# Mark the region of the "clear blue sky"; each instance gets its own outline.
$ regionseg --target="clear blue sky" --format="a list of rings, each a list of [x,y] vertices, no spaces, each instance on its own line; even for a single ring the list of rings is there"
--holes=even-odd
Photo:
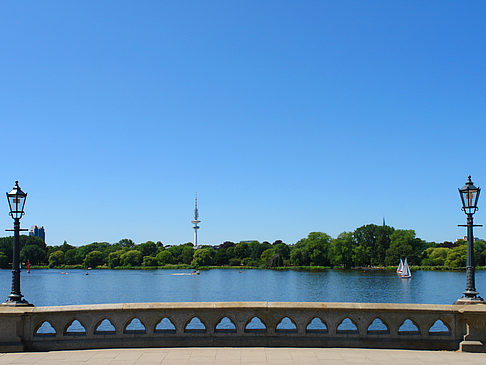
[[[137,242],[156,240],[169,244],[192,241],[191,223],[195,191],[200,195],[201,243],[219,244],[225,240],[283,240],[291,244],[312,231],[322,231],[334,236],[367,223],[381,224],[384,215],[389,225],[416,230],[418,237],[434,241],[453,240],[466,233],[455,225],[465,223],[457,191],[471,173],[475,184],[486,187],[485,154],[486,120],[486,5],[485,1],[257,1],[4,1],[0,6],[0,104],[2,169],[0,181],[4,191],[10,191],[16,178],[29,194],[22,226],[45,225],[48,244],[60,244],[65,240],[76,245],[99,241],[115,242],[127,236]],[[12,225],[5,198],[0,226],[8,229]],[[480,210],[475,216],[477,223],[486,223],[486,216]],[[484,229],[476,229],[476,236],[485,237]],[[486,208],[486,194],[479,203]]]

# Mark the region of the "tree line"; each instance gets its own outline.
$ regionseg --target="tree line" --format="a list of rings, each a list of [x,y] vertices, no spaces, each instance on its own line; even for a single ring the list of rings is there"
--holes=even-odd
[[[195,268],[209,266],[237,266],[274,268],[279,267],[335,267],[340,268],[396,266],[400,259],[407,258],[410,265],[450,268],[451,269],[466,267],[466,243],[462,240],[452,243],[438,244],[434,242],[427,242],[417,237],[413,230],[396,229],[385,225],[381,226],[369,224],[360,227],[352,232],[344,232],[334,238],[324,232],[312,232],[306,237],[293,244],[287,244],[279,240],[272,242],[246,241],[238,243],[227,241],[217,246],[202,246],[195,250],[191,242],[178,245],[165,245],[160,242],[149,241],[137,244],[130,239],[123,239],[116,243],[96,242],[78,247],[69,244],[65,241],[62,245],[48,246],[38,237],[20,236],[20,262],[53,268],[84,268],[91,267],[122,268],[145,267],[171,267],[178,266]],[[2,237],[0,241],[0,268],[7,268],[11,265],[13,237]],[[477,266],[486,266],[486,241],[475,240],[475,261]]]

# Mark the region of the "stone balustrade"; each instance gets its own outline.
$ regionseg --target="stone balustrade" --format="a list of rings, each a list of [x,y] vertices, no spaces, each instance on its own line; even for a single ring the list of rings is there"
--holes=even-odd
[[[215,346],[330,347],[351,347],[460,350],[465,351],[486,351],[486,305],[373,304],[369,303],[219,302],[211,303],[155,303],[87,305],[21,308],[0,307],[0,352],[15,351],[135,347]]]

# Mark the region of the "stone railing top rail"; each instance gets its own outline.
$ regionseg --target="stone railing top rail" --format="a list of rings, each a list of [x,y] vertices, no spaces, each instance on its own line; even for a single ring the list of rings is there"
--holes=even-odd
[[[486,305],[450,305],[428,304],[388,303],[351,303],[329,302],[167,302],[163,303],[124,303],[102,304],[76,305],[56,306],[34,307],[4,307],[0,306],[0,315],[15,315],[32,313],[67,312],[94,311],[124,311],[128,310],[135,311],[139,310],[143,311],[172,310],[186,310],[191,309],[196,310],[229,309],[251,309],[255,310],[270,309],[315,310],[338,311],[348,310],[367,311],[374,311],[378,310],[384,312],[390,311],[395,312],[399,311],[410,312],[436,311],[453,313],[486,314]]]

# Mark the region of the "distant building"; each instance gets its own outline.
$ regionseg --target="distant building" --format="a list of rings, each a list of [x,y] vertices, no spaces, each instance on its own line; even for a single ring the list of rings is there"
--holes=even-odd
[[[461,238],[456,239],[455,243],[456,242],[460,240],[463,240],[467,242],[467,236],[464,236]],[[473,240],[476,241],[482,240],[480,238],[476,237],[475,236]]]
[[[31,226],[31,228],[29,230],[29,236],[39,237],[40,238],[45,242],[45,230],[43,226]]]

